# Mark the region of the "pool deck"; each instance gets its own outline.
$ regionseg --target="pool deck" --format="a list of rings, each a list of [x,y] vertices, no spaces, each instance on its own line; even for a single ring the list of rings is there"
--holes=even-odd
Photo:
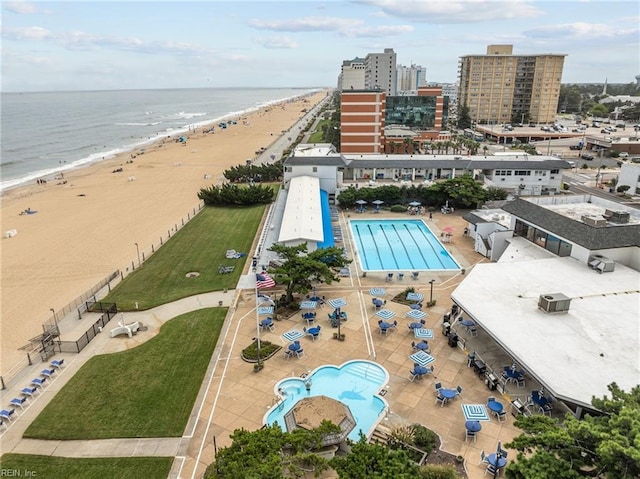
[[[520,432],[513,425],[514,418],[509,413],[505,422],[498,422],[495,418],[483,423],[476,442],[465,442],[464,419],[460,405],[464,403],[486,403],[488,395],[496,396],[507,407],[509,401],[496,391],[489,391],[480,377],[467,367],[466,351],[450,347],[441,332],[442,316],[451,309],[450,294],[465,276],[463,272],[430,274],[422,271],[417,280],[412,280],[409,270],[402,281],[387,282],[384,273],[368,273],[365,277],[353,261],[350,276],[335,284],[318,287],[317,294],[328,299],[342,297],[347,301],[348,320],[341,325],[341,332],[347,336],[344,342],[336,341],[326,315],[333,310],[328,305],[317,310],[318,322],[323,328],[316,342],[309,337],[301,338],[305,353],[303,357],[286,359],[282,350],[267,360],[262,371],[254,374],[253,365],[241,360],[241,351],[257,336],[254,290],[239,290],[201,295],[147,311],[127,314],[127,321],[140,320],[150,329],[131,338],[109,338],[107,334],[98,335],[80,354],[65,356],[69,364],[28,408],[5,430],[1,431],[2,452],[31,453],[79,457],[150,455],[176,456],[169,478],[199,478],[214,459],[214,439],[218,448],[230,445],[229,435],[237,428],[252,430],[261,428],[263,415],[275,402],[274,385],[283,378],[302,375],[324,364],[339,365],[351,359],[370,359],[383,366],[391,376],[384,397],[391,407],[381,424],[388,427],[419,422],[439,434],[445,451],[466,457],[466,468],[470,479],[482,478],[486,469],[480,466],[480,451],[495,452],[498,441],[507,443]],[[181,438],[112,440],[106,441],[39,441],[22,439],[22,433],[53,396],[91,356],[130,348],[152,337],[164,321],[190,310],[217,305],[220,300],[230,309],[186,431]],[[430,298],[430,279],[434,279],[433,298],[438,303],[427,310],[426,327],[434,329],[434,339],[429,341],[432,354],[436,359],[434,375],[413,382],[409,381],[413,335],[408,329],[407,307],[389,300],[411,285],[424,294],[425,302]],[[434,213],[433,219],[423,218],[437,235],[446,225],[454,228],[452,241],[445,246],[464,269],[488,260],[473,251],[472,239],[461,235],[466,223],[457,212],[449,215]],[[379,334],[369,291],[370,287],[385,287],[386,308],[397,314],[398,328],[385,335]],[[284,332],[306,326],[299,313],[290,318],[275,322],[274,332],[260,332],[260,338],[284,346],[288,343],[281,336]],[[463,387],[462,397],[443,407],[436,405],[433,385],[440,381],[444,387]],[[475,349],[492,351],[492,365],[507,364],[509,358],[498,350],[481,330],[478,338],[473,338]],[[3,406],[44,366],[40,362],[25,372],[23,382],[17,390],[2,391]],[[360,213],[357,218],[403,218],[403,215]],[[352,259],[354,250],[349,234],[344,234],[344,245]],[[346,214],[340,213],[342,232],[348,231]],[[460,337],[467,334],[459,329]],[[251,265],[247,261],[246,274]],[[323,477],[336,477],[326,473]]]

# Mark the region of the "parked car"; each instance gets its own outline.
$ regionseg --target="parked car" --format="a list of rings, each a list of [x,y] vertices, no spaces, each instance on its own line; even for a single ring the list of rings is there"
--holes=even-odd
[[[594,156],[588,153],[582,153],[580,157],[585,160],[586,160],[590,161],[594,159]]]
[[[636,163],[640,163],[640,157],[634,157],[630,159],[631,162]]]
[[[618,156],[621,158],[627,158],[629,157],[629,153],[627,152],[620,152]]]

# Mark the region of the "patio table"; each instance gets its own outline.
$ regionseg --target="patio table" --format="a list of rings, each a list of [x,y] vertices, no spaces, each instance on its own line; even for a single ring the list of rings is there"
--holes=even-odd
[[[499,469],[503,468],[506,464],[507,463],[507,459],[495,453],[494,453],[487,455],[487,461],[493,466],[498,468]]]
[[[499,401],[495,400],[490,400],[492,401],[488,401],[487,406],[491,411],[495,413],[499,413],[503,410],[503,406]]]
[[[440,394],[448,400],[455,398],[457,391],[453,389],[443,388],[440,390]]]
[[[422,341],[417,343],[416,342],[415,347],[416,349],[422,351],[427,351],[429,348],[428,344],[426,341]]]
[[[465,428],[471,432],[479,432],[482,428],[482,427],[479,421],[475,420],[470,420],[465,422]]]

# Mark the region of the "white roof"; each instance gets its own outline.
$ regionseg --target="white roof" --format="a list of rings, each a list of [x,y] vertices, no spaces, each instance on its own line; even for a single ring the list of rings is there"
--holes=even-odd
[[[321,204],[320,197],[320,183],[319,178],[310,176],[298,176],[291,179],[281,226],[278,242],[307,241],[322,242],[324,237],[323,233]]]
[[[640,322],[640,273],[617,263],[613,272],[597,273],[585,264],[571,257],[548,259],[494,263],[476,265],[452,294],[452,298],[520,364],[558,397],[589,406],[593,395],[599,397],[608,394],[607,385],[615,381],[621,388],[628,391],[640,383],[640,363],[638,353]],[[537,308],[539,295],[561,293],[572,299],[568,313],[549,314]],[[509,249],[504,254],[510,256]]]

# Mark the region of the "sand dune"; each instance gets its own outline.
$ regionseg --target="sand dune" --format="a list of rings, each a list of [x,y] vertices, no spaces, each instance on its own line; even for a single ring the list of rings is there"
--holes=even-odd
[[[136,242],[142,252],[151,252],[151,245],[158,243],[160,238],[199,204],[197,193],[200,188],[222,182],[224,170],[254,157],[259,148],[266,147],[305,114],[300,111],[315,104],[325,97],[325,92],[319,92],[304,102],[300,100],[269,108],[246,116],[246,124],[242,121],[225,130],[216,129],[215,134],[204,134],[202,130],[189,134],[186,146],[171,140],[149,147],[130,162],[130,153],[85,168],[66,173],[63,180],[50,179],[43,185],[31,185],[3,193],[1,206],[2,232],[15,228],[17,235],[11,238],[2,238],[1,273],[0,374],[4,374],[26,355],[17,349],[42,332],[41,324],[51,317],[50,307],[58,310],[82,294],[117,269],[125,270],[137,257]],[[38,212],[30,215],[19,215],[28,208]],[[112,173],[122,167],[122,172]]]

